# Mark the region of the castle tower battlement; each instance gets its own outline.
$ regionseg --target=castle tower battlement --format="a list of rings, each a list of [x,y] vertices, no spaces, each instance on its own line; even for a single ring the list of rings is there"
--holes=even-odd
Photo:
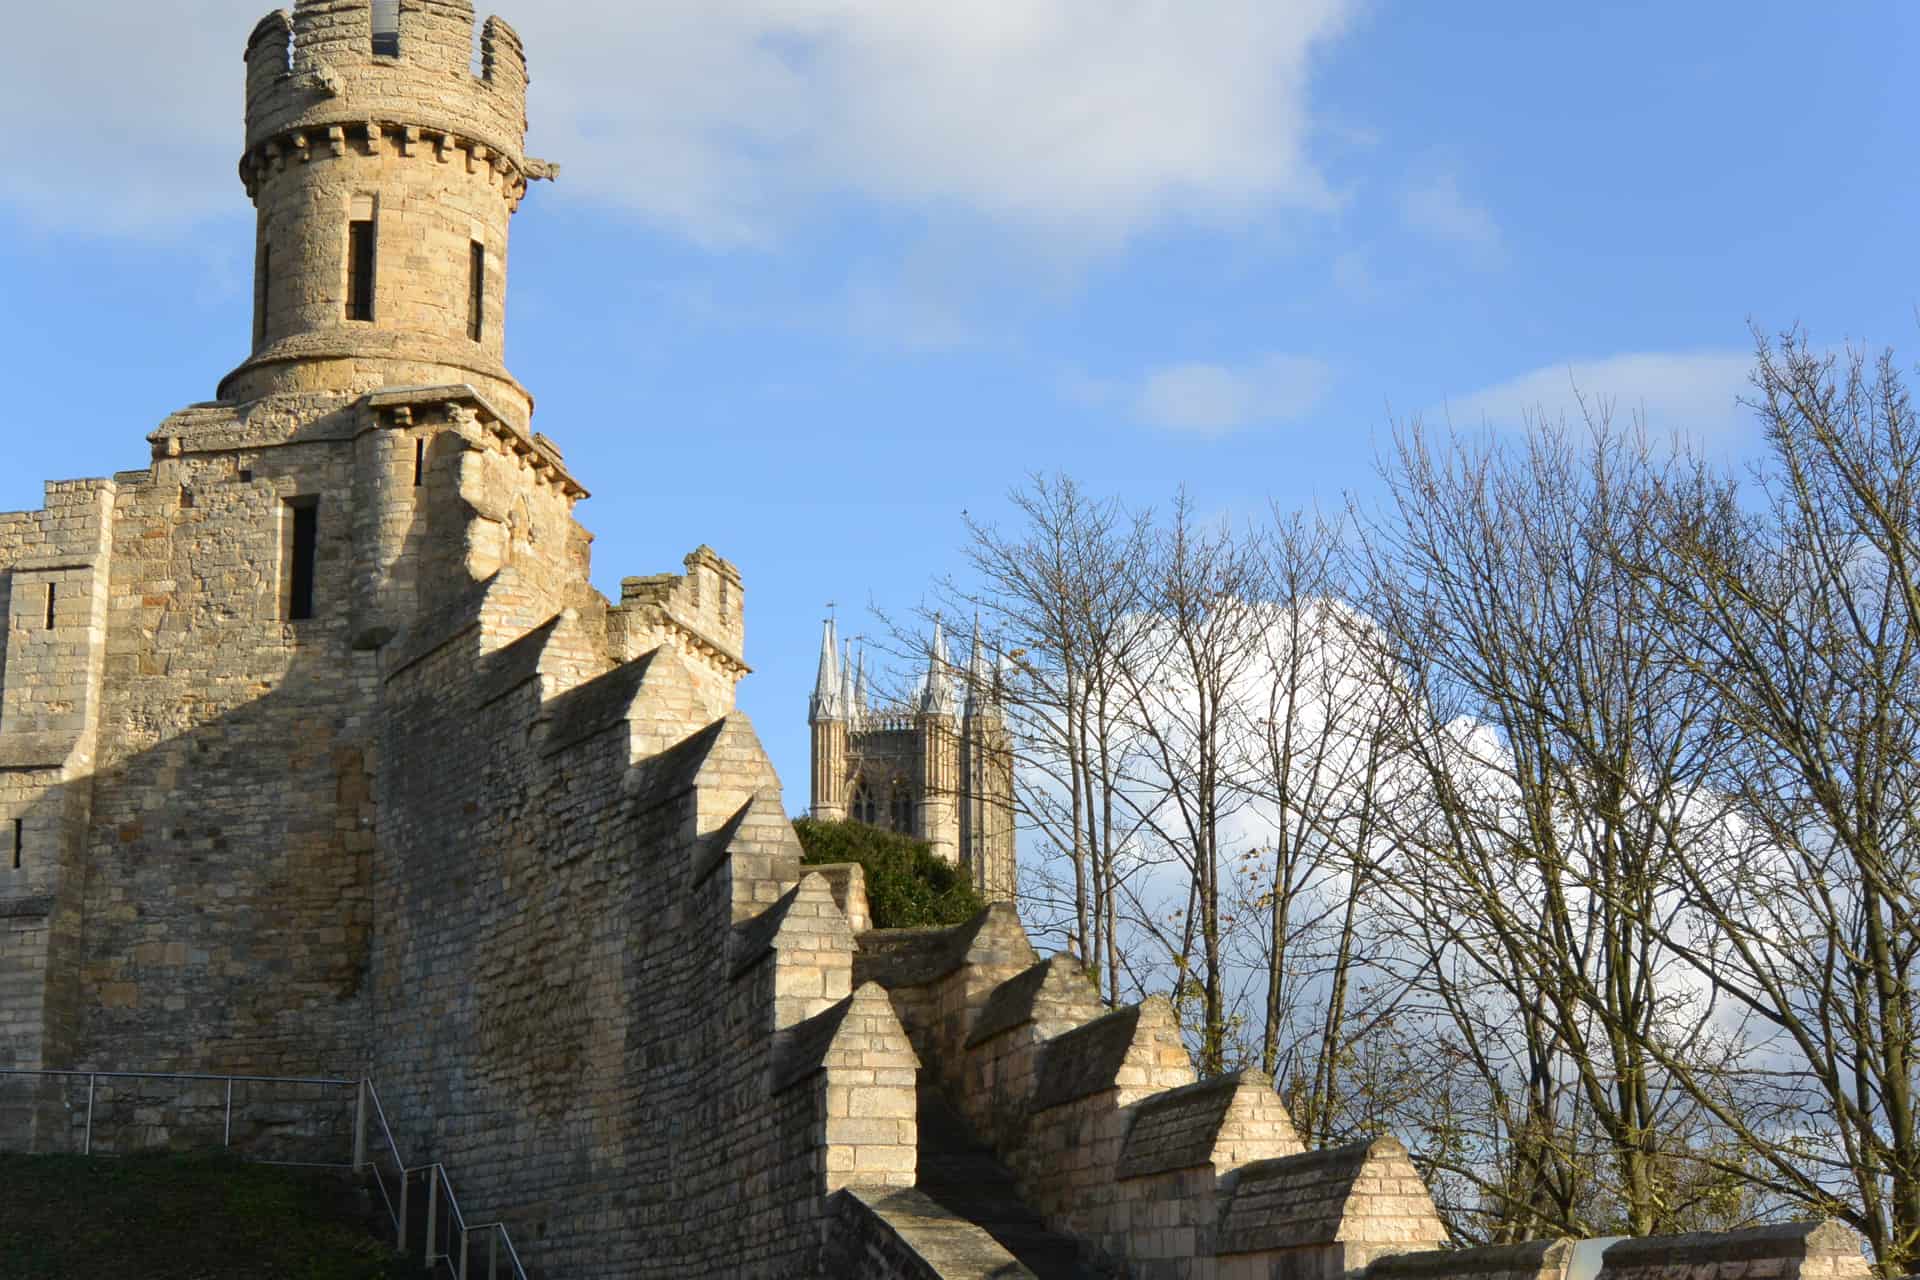
[[[491,17],[476,33],[474,9],[466,0],[302,0],[292,11],[271,13],[256,26],[246,46],[246,145],[239,172],[258,213],[252,355],[219,386],[222,400],[245,401],[287,392],[360,394],[384,386],[470,384],[519,427],[529,424],[533,399],[504,366],[509,224],[531,181],[555,176],[556,166],[525,157],[527,69],[523,46],[510,25]]]

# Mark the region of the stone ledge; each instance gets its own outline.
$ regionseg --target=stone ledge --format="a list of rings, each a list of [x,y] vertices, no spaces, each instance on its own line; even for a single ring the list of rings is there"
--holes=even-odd
[[[97,555],[72,553],[22,558],[11,565],[8,569],[15,574],[55,572],[69,570],[93,570],[97,568]]]
[[[476,410],[482,425],[521,456],[532,459],[536,469],[552,473],[547,478],[559,484],[574,498],[585,498],[591,495],[568,471],[560,452],[544,434],[520,429],[477,389],[466,383],[383,388],[367,395],[366,402],[376,415],[397,410],[457,403],[471,404]],[[506,381],[513,380],[501,365],[496,374],[482,368],[475,370]]]
[[[82,735],[74,733],[0,732],[0,770],[57,769],[63,767],[79,744]]]

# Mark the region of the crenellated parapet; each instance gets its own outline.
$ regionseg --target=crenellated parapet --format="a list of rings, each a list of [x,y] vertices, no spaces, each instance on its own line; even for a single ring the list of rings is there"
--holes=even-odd
[[[366,0],[301,0],[292,11],[270,14],[255,27],[247,45],[246,137],[248,154],[272,140],[299,130],[324,136],[329,127],[359,125],[374,119],[460,137],[524,175],[528,74],[524,45],[506,21],[492,16],[476,34],[474,6],[462,0],[399,0],[397,30],[376,36],[374,6]]]
[[[708,704],[718,716],[733,706],[735,685],[751,671],[744,659],[744,613],[743,582],[738,568],[704,545],[685,557],[683,574],[662,574],[622,579],[621,601],[608,614],[609,647],[616,657],[631,657],[662,644],[672,647],[701,674]]]

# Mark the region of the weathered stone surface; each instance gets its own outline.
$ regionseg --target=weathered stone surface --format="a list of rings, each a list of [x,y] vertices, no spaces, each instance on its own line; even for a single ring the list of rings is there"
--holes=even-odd
[[[1385,1256],[1371,1263],[1364,1274],[1370,1280],[1562,1280],[1575,1249],[1572,1240],[1560,1239],[1452,1250],[1434,1250]]]
[[[1545,1280],[1562,1245],[1447,1253],[1427,1189],[1396,1141],[1304,1154],[1269,1080],[1252,1074],[1199,1083],[1167,1002],[1109,1010],[1072,958],[1037,956],[1013,908],[1006,743],[989,701],[936,687],[912,717],[815,716],[815,810],[843,817],[855,788],[908,779],[898,820],[973,867],[993,906],[954,929],[872,931],[857,867],[804,869],[778,780],[733,693],[746,668],[742,575],[704,544],[675,573],[626,578],[615,602],[590,585],[591,536],[574,517],[585,492],[502,362],[508,225],[530,181],[556,169],[524,155],[526,60],[517,36],[497,18],[476,29],[468,0],[402,0],[396,53],[376,51],[366,0],[304,0],[258,24],[247,47],[246,186],[259,211],[253,352],[210,401],[173,413],[148,437],[149,467],[46,486],[43,508],[0,517],[0,1066],[321,1077],[245,1111],[233,1141],[279,1158],[339,1158],[360,1077],[372,1077],[406,1159],[448,1166],[470,1219],[504,1219],[539,1274],[573,1277],[1015,1277],[1029,1274],[985,1229],[916,1193],[923,1108],[1017,1188],[1024,1219],[1069,1242],[1078,1274],[1212,1280],[1388,1275]],[[1829,1224],[1618,1245],[1605,1255],[1607,1280],[1864,1276],[1856,1240]],[[225,1123],[221,1086],[112,1080],[93,1090],[99,1151],[193,1144]],[[0,1098],[0,1141],[62,1147],[72,1136],[76,1086],[52,1079]],[[373,223],[372,291],[362,319],[348,316],[350,224]]]
[[[1837,1222],[1831,1220],[1768,1226],[1727,1233],[1700,1233],[1624,1240],[1606,1249],[1599,1280],[1668,1280],[1673,1276],[1689,1280],[1759,1280],[1766,1278],[1834,1277],[1838,1280],[1864,1280],[1872,1273],[1862,1255],[1857,1237]]]

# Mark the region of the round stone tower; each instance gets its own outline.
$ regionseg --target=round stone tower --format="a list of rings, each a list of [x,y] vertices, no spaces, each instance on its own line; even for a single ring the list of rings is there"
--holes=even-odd
[[[525,428],[532,400],[503,364],[509,223],[531,180],[554,176],[553,166],[525,157],[527,69],[521,41],[503,20],[489,17],[475,42],[475,14],[470,0],[298,0],[292,12],[270,13],[254,30],[246,49],[246,146],[239,173],[258,211],[253,355],[220,384],[221,399],[240,402],[279,392],[365,393],[386,386],[473,385],[504,417]]]

